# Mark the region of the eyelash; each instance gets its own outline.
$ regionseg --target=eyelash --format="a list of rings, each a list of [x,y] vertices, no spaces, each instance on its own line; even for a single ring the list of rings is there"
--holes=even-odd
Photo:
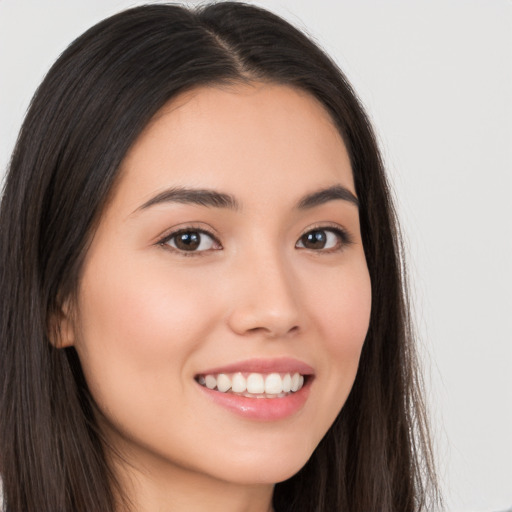
[[[188,251],[182,250],[172,247],[168,244],[172,239],[182,234],[187,233],[198,233],[202,235],[206,235],[213,240],[214,244],[221,246],[221,245],[217,238],[214,234],[209,231],[202,228],[192,226],[188,226],[172,232],[171,232],[157,243],[162,246],[166,249],[185,257],[192,257],[205,256],[210,250],[200,251]]]
[[[215,245],[222,247],[216,236],[211,232],[202,228],[190,226],[174,231],[168,234],[157,243],[166,249],[185,257],[192,257],[205,256],[211,249],[200,251],[189,251],[183,250],[170,246],[169,242],[176,237],[185,233],[196,233],[210,237]],[[337,236],[338,240],[336,247],[328,249],[309,249],[306,247],[298,247],[302,250],[309,250],[317,253],[328,254],[342,251],[347,246],[352,244],[353,240],[350,234],[345,230],[338,226],[326,225],[312,226],[298,238],[297,244],[307,235],[314,232],[328,232],[333,233]]]
[[[313,249],[309,249],[305,247],[300,249],[310,250],[318,254],[330,254],[340,252],[345,248],[353,243],[353,239],[351,235],[344,229],[339,226],[329,225],[320,225],[311,227],[299,237],[297,243],[300,241],[307,235],[314,232],[328,232],[333,233],[337,236],[338,240],[336,245],[334,248],[326,249],[321,249],[317,250]]]

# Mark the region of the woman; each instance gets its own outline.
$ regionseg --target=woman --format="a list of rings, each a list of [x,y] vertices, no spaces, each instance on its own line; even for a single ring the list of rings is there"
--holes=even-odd
[[[75,41],[53,66],[35,96],[14,151],[1,206],[1,378],[0,463],[6,511],[136,510],[311,511],[414,511],[437,505],[436,483],[409,322],[396,222],[375,138],[358,100],[340,71],[311,41],[284,21],[264,10],[237,3],[220,3],[191,11],[178,6],[158,5],[135,8],[101,22]]]

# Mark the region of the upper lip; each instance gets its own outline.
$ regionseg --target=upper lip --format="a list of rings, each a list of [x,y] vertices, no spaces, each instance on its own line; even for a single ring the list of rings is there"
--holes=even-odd
[[[249,373],[298,373],[304,375],[310,375],[314,374],[314,369],[309,365],[299,360],[293,358],[283,357],[273,359],[255,358],[232,363],[226,365],[208,369],[199,373],[198,375],[212,375],[212,374],[244,372]]]

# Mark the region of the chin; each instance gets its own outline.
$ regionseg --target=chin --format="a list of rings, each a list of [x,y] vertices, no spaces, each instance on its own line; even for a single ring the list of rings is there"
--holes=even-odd
[[[312,455],[313,450],[298,449],[296,445],[292,450],[283,453],[283,450],[275,449],[263,450],[251,455],[247,453],[237,460],[225,458],[224,466],[219,477],[224,480],[239,484],[252,485],[260,485],[275,484],[289,479],[302,469]]]

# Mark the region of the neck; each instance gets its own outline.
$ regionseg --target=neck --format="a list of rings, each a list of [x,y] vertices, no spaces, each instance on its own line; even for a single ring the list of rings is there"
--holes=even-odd
[[[207,510],[211,512],[273,512],[272,502],[273,484],[243,484],[227,482],[181,467],[177,468],[166,464],[152,465],[151,469],[136,467],[123,461],[118,461],[114,466],[122,497],[118,497],[118,512],[132,511],[143,512],[203,512]]]

